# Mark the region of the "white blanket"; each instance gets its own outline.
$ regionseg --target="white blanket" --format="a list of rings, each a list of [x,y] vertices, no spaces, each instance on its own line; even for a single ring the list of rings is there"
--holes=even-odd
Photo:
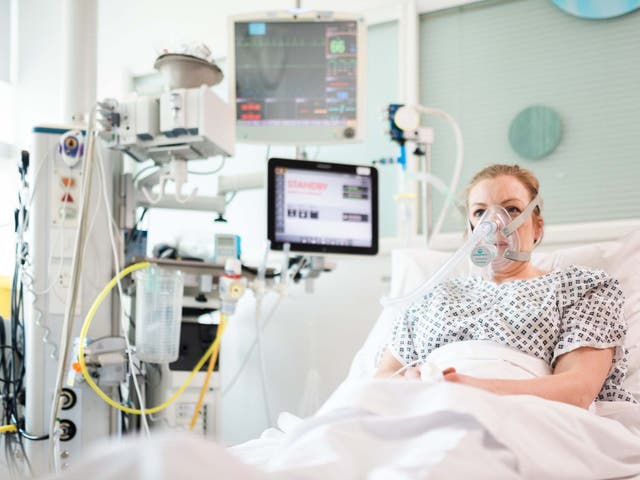
[[[429,385],[416,381],[390,380],[369,380],[342,385],[316,415],[301,422],[279,438],[269,436],[232,449],[240,458],[269,472],[291,475],[295,478],[550,478],[585,479],[624,478],[640,475],[640,437],[617,421],[601,417],[576,407],[531,396],[499,396],[471,387],[441,382]],[[635,406],[618,406],[626,414],[637,417],[638,411]]]
[[[483,479],[581,479],[640,478],[640,406],[599,402],[592,412],[532,396],[499,396],[476,388],[439,381],[409,381],[398,378],[383,380],[363,379],[344,382],[314,417],[302,420],[290,415],[281,415],[278,429],[269,429],[261,438],[227,450],[194,437],[175,435],[128,441],[125,445],[106,446],[87,456],[84,461],[67,472],[66,478],[102,480],[121,478],[140,479],[198,478],[309,479]],[[505,378],[528,378],[544,374],[548,370],[535,359],[519,353],[488,345],[468,344],[440,351],[428,360],[443,367],[454,366],[464,373],[480,375],[489,368],[493,375]]]
[[[296,421],[284,416],[281,431],[267,431],[262,438],[230,449],[238,458],[267,472],[294,478],[432,478],[537,478],[598,479],[640,476],[640,407],[625,403],[598,403],[590,412],[576,407],[531,396],[499,396],[476,388],[443,382],[406,381],[401,379],[381,380],[366,379],[344,382],[313,418]],[[441,367],[455,366],[462,373],[503,378],[530,378],[549,373],[548,366],[533,357],[499,346],[475,343],[468,343],[438,350],[427,360]]]

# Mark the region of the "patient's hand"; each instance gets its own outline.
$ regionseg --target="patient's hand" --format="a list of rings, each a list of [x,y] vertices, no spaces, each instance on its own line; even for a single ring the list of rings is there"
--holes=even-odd
[[[453,366],[449,368],[445,369],[442,373],[444,381],[469,385],[474,387],[481,388],[494,393],[498,393],[495,388],[494,381],[487,379],[481,379],[474,377],[458,373]]]
[[[409,367],[402,373],[402,377],[407,380],[419,380],[421,379],[421,375],[420,371],[418,367]]]

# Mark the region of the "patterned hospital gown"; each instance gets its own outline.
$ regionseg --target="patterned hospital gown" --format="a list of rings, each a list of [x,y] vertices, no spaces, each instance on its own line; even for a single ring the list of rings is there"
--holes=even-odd
[[[461,278],[441,283],[435,287],[420,301],[414,303],[396,320],[389,349],[402,364],[425,360],[428,354],[439,347],[452,342],[470,340],[488,340],[511,347],[544,360],[553,368],[558,356],[583,346],[599,348],[616,347],[612,368],[596,400],[603,401],[624,401],[635,402],[632,395],[621,387],[627,368],[627,352],[623,345],[627,329],[622,314],[624,298],[618,282],[602,271],[578,266],[571,266],[530,279],[510,281],[498,284],[475,277]]]

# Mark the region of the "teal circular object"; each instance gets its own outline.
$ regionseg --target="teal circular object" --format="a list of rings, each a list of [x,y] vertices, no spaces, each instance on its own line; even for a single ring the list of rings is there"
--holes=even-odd
[[[516,153],[525,159],[532,160],[540,159],[545,157],[552,153],[561,141],[562,133],[562,123],[559,115],[552,109],[547,106],[531,106],[518,113],[511,123],[509,130],[509,141],[511,146]]]
[[[553,4],[567,13],[582,18],[593,20],[599,20],[612,18],[624,15],[640,8],[640,0],[551,0]]]

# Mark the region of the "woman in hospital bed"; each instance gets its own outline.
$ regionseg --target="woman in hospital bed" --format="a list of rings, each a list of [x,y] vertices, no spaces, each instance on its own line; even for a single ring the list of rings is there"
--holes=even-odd
[[[586,408],[594,401],[622,401],[635,402],[632,395],[621,387],[628,366],[624,346],[626,327],[622,314],[624,299],[618,282],[603,271],[577,266],[549,272],[538,269],[529,260],[504,262],[503,268],[494,272],[491,280],[467,277],[441,283],[404,311],[396,320],[390,342],[381,360],[376,376],[380,378],[392,376],[398,371],[406,379],[421,379],[421,366],[437,348],[456,342],[474,340],[490,341],[542,359],[553,373],[535,378],[513,380],[509,379],[479,378],[459,373],[455,368],[444,368],[442,374],[445,381],[468,385],[499,394],[529,394]],[[466,189],[466,204],[469,223],[472,229],[490,205],[501,205],[514,220],[538,197],[539,183],[532,172],[514,165],[492,165],[477,173]],[[519,251],[529,253],[539,243],[543,235],[544,221],[538,204],[517,230],[520,242]],[[506,239],[497,234],[498,256],[506,249]]]
[[[277,427],[268,430],[259,438],[228,449],[173,433],[98,449],[69,472],[69,478],[115,479],[204,478],[288,479],[353,479],[426,478],[433,480],[457,478],[490,479],[581,479],[636,478],[640,473],[640,436],[629,426],[638,415],[638,405],[621,384],[626,372],[625,325],[622,314],[623,296],[617,281],[600,270],[576,266],[544,272],[525,259],[543,235],[543,220],[537,203],[538,183],[530,171],[513,166],[495,165],[478,172],[467,189],[468,221],[475,227],[484,211],[504,207],[504,221],[517,220],[519,261],[508,261],[497,267],[491,280],[466,277],[440,282],[397,318],[376,375],[350,375],[312,417],[302,419],[282,414]],[[436,364],[445,375],[431,375],[431,382],[395,380],[388,377],[420,380]],[[515,245],[499,235],[496,240],[502,256],[505,244]],[[606,407],[620,408],[615,417],[606,418]],[[373,360],[364,348],[367,366]],[[583,410],[596,399],[591,412]]]

